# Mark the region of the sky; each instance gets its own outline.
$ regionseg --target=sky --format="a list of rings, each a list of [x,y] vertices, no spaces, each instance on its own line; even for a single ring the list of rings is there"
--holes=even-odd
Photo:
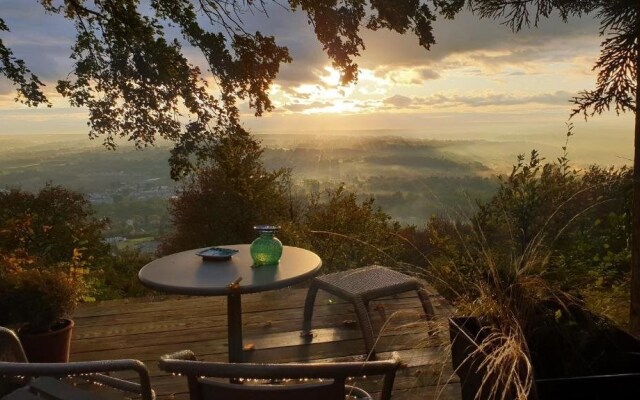
[[[494,20],[480,20],[466,11],[453,20],[436,21],[434,32],[437,43],[428,51],[418,46],[416,37],[384,31],[362,33],[367,47],[356,61],[361,69],[357,84],[339,86],[337,71],[332,68],[303,13],[289,13],[279,7],[270,7],[268,19],[262,14],[245,15],[246,28],[276,35],[277,44],[288,46],[294,62],[284,66],[270,91],[276,110],[257,119],[245,105],[241,107],[244,125],[255,133],[328,133],[350,131],[389,130],[416,137],[441,138],[502,138],[516,135],[545,137],[551,135],[562,142],[571,108],[570,98],[582,90],[595,88],[596,73],[591,69],[599,54],[598,23],[589,17],[562,22],[558,17],[541,21],[538,28],[526,29],[516,35]],[[73,27],[60,16],[44,14],[35,0],[0,0],[0,13],[12,31],[0,36],[48,86],[46,91],[53,91],[56,79],[66,76],[72,67],[68,56],[74,33]],[[66,102],[52,93],[54,107],[30,109],[13,101],[15,94],[10,84],[0,79],[0,134],[59,133],[87,133],[87,110],[70,108]],[[616,143],[615,157],[630,158],[632,154],[633,115],[617,116],[613,112],[590,119],[586,124],[579,116],[573,119],[575,134],[587,141]],[[197,53],[188,51],[195,64],[201,60]]]

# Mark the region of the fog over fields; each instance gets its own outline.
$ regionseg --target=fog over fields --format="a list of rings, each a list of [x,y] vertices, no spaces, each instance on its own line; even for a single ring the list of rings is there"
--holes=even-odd
[[[497,134],[473,138],[406,130],[367,130],[369,131],[289,132],[255,134],[265,147],[264,162],[268,168],[292,168],[295,184],[303,191],[320,191],[343,184],[363,197],[374,196],[378,204],[394,218],[403,223],[422,226],[432,213],[457,218],[473,210],[476,200],[489,197],[497,185],[495,175],[508,173],[518,154],[527,154],[534,148],[550,161],[560,155],[566,138],[562,129],[553,135]],[[115,151],[106,151],[98,141],[91,141],[84,135],[5,135],[0,135],[0,189],[18,187],[28,190],[37,190],[48,182],[62,185],[87,194],[100,214],[112,219],[111,235],[158,235],[170,226],[165,205],[177,188],[176,183],[169,178],[168,155],[169,146],[162,144],[138,152],[125,142]],[[582,168],[594,163],[605,165],[624,165],[631,156],[631,139],[618,131],[599,135],[577,133],[569,139],[568,152],[573,165]]]

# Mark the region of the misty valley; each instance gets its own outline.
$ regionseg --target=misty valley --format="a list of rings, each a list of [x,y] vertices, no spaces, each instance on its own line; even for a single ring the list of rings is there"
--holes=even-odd
[[[296,191],[317,192],[343,185],[363,198],[374,197],[377,205],[402,224],[422,225],[431,215],[436,214],[456,219],[466,216],[475,205],[475,200],[488,198],[496,188],[495,171],[482,163],[455,153],[450,149],[468,146],[470,142],[409,139],[400,137],[280,135],[257,135],[264,147],[263,161],[267,169],[291,168]],[[17,187],[32,191],[37,190],[47,183],[60,184],[88,195],[99,216],[108,217],[110,221],[109,237],[146,238],[151,239],[163,234],[170,226],[166,202],[179,186],[169,178],[168,148],[161,145],[138,152],[124,144],[115,151],[107,151],[98,143],[76,135],[39,135],[35,136],[0,136],[0,189]]]

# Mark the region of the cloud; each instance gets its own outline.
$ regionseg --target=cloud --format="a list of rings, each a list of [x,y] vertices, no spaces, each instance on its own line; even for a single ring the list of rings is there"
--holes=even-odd
[[[41,6],[20,0],[4,0],[2,6],[2,16],[11,31],[1,33],[1,37],[8,47],[14,52],[14,56],[24,60],[29,68],[44,81],[55,81],[64,77],[72,70],[73,60],[69,59],[70,49],[75,37],[75,30],[72,22],[64,19],[60,16],[46,14]]]
[[[405,108],[409,106],[413,103],[413,99],[409,97],[400,95],[394,95],[394,96],[387,98],[383,100],[383,104],[393,106],[397,108]]]
[[[425,69],[427,68],[420,70],[421,77],[425,80],[432,80],[440,78],[440,74],[430,69]]]
[[[363,68],[376,69],[382,66],[393,67],[425,67],[443,60],[452,55],[486,51],[507,51],[504,57],[482,58],[477,61],[496,62],[534,60],[544,57],[566,57],[573,39],[588,37],[595,47],[599,44],[597,22],[591,18],[573,19],[565,24],[558,17],[543,21],[538,29],[525,29],[516,35],[497,21],[480,19],[465,10],[452,21],[440,19],[434,24],[434,32],[437,42],[429,52],[418,45],[416,37],[409,33],[402,35],[384,30],[374,32],[365,30],[361,32],[365,40],[366,49],[361,57],[356,60]],[[24,58],[34,70],[44,77],[58,78],[69,72],[72,63],[68,58],[75,31],[71,22],[57,15],[46,15],[42,9],[22,0],[3,0],[3,17],[13,31],[2,36],[7,42],[14,45],[17,55]],[[288,47],[294,60],[292,64],[282,66],[278,79],[280,84],[291,85],[316,81],[315,71],[330,63],[317,39],[305,13],[300,11],[292,13],[279,5],[269,3],[266,7],[266,15],[260,12],[246,13],[243,17],[247,31],[253,32],[258,31],[266,35],[275,35],[277,43]],[[427,69],[422,79],[435,79],[440,70]]]
[[[11,95],[13,96],[11,97],[15,97],[16,91],[16,87],[11,84],[8,80],[4,79],[0,79],[0,96]]]
[[[267,6],[268,18],[260,13],[244,15],[247,31],[276,36],[277,45],[287,46],[293,59],[291,64],[282,65],[271,94],[279,118],[284,119],[297,115],[319,112],[333,113],[332,117],[341,113],[382,114],[390,118],[394,112],[411,114],[416,118],[441,109],[453,113],[456,107],[475,108],[481,113],[492,107],[508,107],[531,104],[567,106],[572,94],[594,79],[588,76],[591,55],[597,54],[599,42],[597,24],[592,18],[575,19],[565,24],[557,18],[543,21],[539,29],[526,29],[516,35],[497,21],[481,20],[465,11],[453,21],[439,20],[433,28],[437,43],[430,52],[421,48],[413,34],[401,35],[384,30],[376,32],[362,32],[367,48],[356,61],[362,70],[357,86],[342,87],[328,84],[326,68],[330,63],[303,11],[292,13],[270,2]],[[59,16],[45,15],[42,9],[22,0],[3,0],[3,17],[13,31],[0,35],[14,50],[52,89],[55,80],[65,77],[73,66],[68,58],[75,33],[72,23]],[[185,52],[194,63],[202,63],[202,57],[196,49],[185,46]],[[0,94],[11,90],[0,78]],[[566,63],[560,72],[553,63]],[[533,74],[540,75],[537,81],[530,80]],[[243,104],[242,112],[252,113]],[[572,79],[580,74],[582,80]]]
[[[306,111],[312,109],[317,109],[330,107],[335,104],[331,102],[315,102],[307,103],[293,103],[280,106],[280,109],[293,112],[301,112]]]
[[[561,105],[567,105],[571,97],[576,95],[565,91],[557,91],[552,93],[542,93],[530,95],[513,95],[501,93],[491,93],[475,95],[454,95],[438,94],[428,97],[417,97],[411,100],[411,104],[426,106],[434,106],[440,108],[459,106],[479,107],[496,106],[508,106],[528,104]]]
[[[401,95],[395,95],[382,100],[383,108],[389,110],[396,110],[409,109],[425,111],[429,109],[439,109],[455,107],[467,107],[476,108],[496,106],[512,106],[533,104],[550,105],[554,106],[559,105],[566,106],[570,99],[576,94],[563,91],[558,91],[550,93],[540,93],[529,95],[515,95],[503,93],[487,93],[463,95],[440,93],[425,97],[416,96],[412,97]],[[371,102],[368,106],[372,106]]]
[[[517,58],[532,59],[545,56],[550,49],[572,43],[574,39],[588,38],[596,47],[599,43],[598,32],[598,23],[593,18],[586,16],[580,19],[574,18],[565,23],[558,17],[542,20],[538,28],[525,29],[516,34],[495,20],[481,20],[466,10],[457,16],[455,20],[438,20],[434,25],[434,35],[437,42],[429,51],[418,46],[417,39],[410,34],[402,35],[387,31],[368,32],[364,35],[367,49],[363,54],[361,65],[370,68],[381,65],[402,66],[432,65],[452,55],[480,51],[501,51],[512,53],[514,49],[528,49],[519,53]],[[555,56],[562,57],[562,52],[558,52]]]
[[[406,68],[400,67],[384,66],[377,68],[374,72],[375,76],[386,81],[402,85],[421,85],[430,80],[434,80],[440,78],[440,74],[431,69],[422,67],[410,67]]]

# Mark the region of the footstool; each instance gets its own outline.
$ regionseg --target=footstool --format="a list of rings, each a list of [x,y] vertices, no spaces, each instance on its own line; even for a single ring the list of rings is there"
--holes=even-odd
[[[363,335],[366,353],[375,356],[374,349],[375,337],[369,315],[369,302],[377,298],[389,296],[408,291],[416,291],[422,304],[427,319],[432,319],[434,315],[433,307],[423,286],[417,279],[382,266],[374,265],[366,267],[333,273],[317,277],[312,280],[306,297],[304,310],[302,336],[311,337],[311,320],[316,296],[319,288],[353,304]]]

